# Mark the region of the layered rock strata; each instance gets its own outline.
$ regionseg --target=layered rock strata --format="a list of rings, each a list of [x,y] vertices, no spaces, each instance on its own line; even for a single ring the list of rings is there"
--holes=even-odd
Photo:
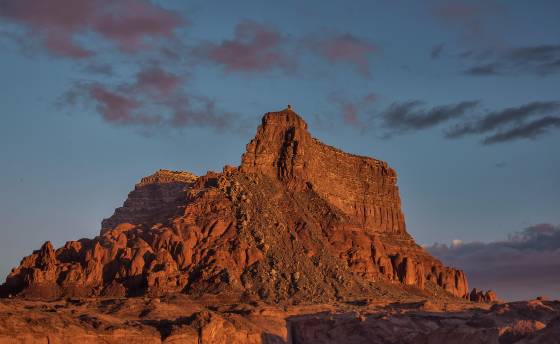
[[[226,166],[221,173],[210,172],[200,178],[186,172],[161,170],[141,181],[114,215],[103,221],[100,236],[68,242],[56,251],[49,241],[21,262],[10,274],[2,289],[4,293],[32,297],[57,297],[65,295],[97,296],[154,295],[173,292],[183,292],[193,295],[213,293],[251,299],[255,298],[273,301],[313,302],[356,298],[364,295],[388,299],[398,299],[404,295],[419,295],[435,297],[468,297],[467,279],[462,271],[447,267],[418,246],[407,232],[401,206],[395,171],[382,161],[348,154],[312,138],[303,119],[290,109],[265,114],[254,139],[249,143],[238,168]]]

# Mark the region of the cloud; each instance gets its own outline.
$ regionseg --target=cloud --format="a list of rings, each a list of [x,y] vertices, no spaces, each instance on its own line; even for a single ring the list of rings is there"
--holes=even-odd
[[[369,92],[357,100],[346,98],[338,94],[331,94],[328,98],[329,101],[333,103],[338,107],[339,113],[343,123],[357,129],[365,130],[371,122],[371,118],[364,118],[364,114],[368,112],[370,106],[374,104],[377,100],[377,94]],[[316,120],[320,123],[320,119]]]
[[[105,63],[90,63],[83,67],[82,70],[87,73],[108,76],[113,76],[114,74],[114,70],[112,65]]]
[[[439,0],[441,1],[433,1],[432,10],[433,15],[444,24],[459,31],[462,39],[475,44],[494,45],[501,40],[490,29],[490,24],[494,22],[497,15],[504,16],[506,10],[503,5],[494,0],[448,1]]]
[[[497,133],[487,137],[483,140],[483,144],[488,145],[522,139],[534,139],[546,133],[552,129],[560,129],[560,117],[552,117],[549,116],[524,124],[519,125],[511,129]]]
[[[140,102],[135,99],[110,90],[99,84],[93,83],[84,87],[92,101],[96,104],[96,109],[103,117],[107,122],[119,124],[135,124],[140,123],[145,124],[154,123],[158,121],[156,117],[152,118],[141,114],[134,113],[140,108]]]
[[[349,33],[331,35],[327,37],[309,37],[302,40],[302,44],[305,48],[314,52],[331,63],[346,63],[353,66],[359,74],[368,78],[371,74],[371,59],[373,55],[377,50],[376,46]]]
[[[382,126],[388,130],[387,136],[391,136],[395,134],[400,134],[411,131],[415,131],[433,127],[453,119],[460,118],[476,108],[480,103],[477,101],[466,101],[453,104],[432,107],[428,107],[421,101],[414,100],[400,103],[394,103],[387,108],[381,115]]]
[[[50,54],[77,60],[82,72],[86,73],[90,80],[74,82],[72,88],[59,98],[58,105],[67,107],[82,106],[94,109],[105,122],[118,126],[129,126],[147,130],[182,128],[190,126],[205,127],[220,129],[231,128],[233,115],[228,112],[219,110],[213,99],[192,92],[192,87],[184,77],[188,72],[179,57],[185,47],[179,37],[174,34],[176,30],[187,25],[187,21],[175,11],[165,9],[148,0],[55,0],[49,1],[17,0],[0,0],[0,18],[12,24],[17,29],[8,31],[16,41],[33,43],[27,45],[46,50]],[[97,53],[96,49],[110,43],[115,49],[110,50],[114,55],[112,64],[105,63],[107,57]],[[131,61],[138,70],[132,77],[116,73],[130,70]],[[117,68],[125,59],[129,68]],[[258,36],[261,41],[271,38]],[[122,80],[118,84],[113,80]]]
[[[487,64],[484,64],[468,68],[468,69],[463,72],[466,74],[476,76],[481,76],[498,75],[500,74],[498,65],[495,63],[491,63]]]
[[[509,141],[524,138],[535,138],[546,133],[547,130],[558,127],[558,117],[547,116],[528,123],[525,121],[529,118],[554,113],[560,111],[560,102],[554,101],[536,101],[516,107],[511,107],[498,111],[491,112],[473,121],[458,124],[447,130],[445,134],[447,138],[453,139],[469,135],[479,135],[494,132],[494,133],[484,138],[483,143],[490,144]]]
[[[262,24],[247,20],[240,23],[235,27],[233,39],[225,40],[220,43],[205,42],[194,48],[193,53],[200,58],[215,63],[224,67],[227,72],[258,72],[269,71],[275,69],[280,69],[286,71],[293,71],[295,67],[296,62],[292,56],[285,51],[282,46],[286,39],[282,34],[275,30]]]
[[[330,63],[344,63],[354,67],[357,72],[366,77],[370,76],[370,58],[377,50],[374,45],[357,37],[350,33],[335,33],[302,37],[295,37],[284,34],[274,28],[264,24],[253,21],[245,20],[235,26],[233,37],[219,42],[204,42],[192,48],[192,53],[202,62],[210,62],[223,67],[226,72],[260,73],[278,70],[291,74],[298,68],[303,54],[309,52]]]
[[[493,289],[497,292],[499,297],[507,299],[528,299],[543,294],[553,297],[560,298],[560,273],[560,226],[549,224],[538,224],[511,235],[507,240],[488,243],[475,242],[467,243],[461,242],[452,245],[436,244],[426,248],[429,252],[447,264],[465,270],[469,279],[470,285],[480,288]]]
[[[440,44],[434,46],[431,51],[430,54],[431,59],[433,59],[434,60],[439,58],[442,54],[445,48],[445,44],[444,43],[440,43]]]
[[[482,145],[490,145],[524,139],[537,139],[554,130],[560,129],[560,116],[555,114],[560,113],[560,101],[536,101],[514,107],[491,111],[481,109],[481,101],[464,101],[445,105],[429,106],[420,100],[413,100],[401,102],[395,102],[380,111],[369,106],[376,103],[377,96],[373,94],[357,100],[343,97],[336,94],[330,96],[329,100],[339,107],[339,112],[344,124],[364,131],[374,128],[381,128],[381,138],[386,139],[399,135],[429,129],[443,124],[452,123],[443,129],[443,136],[448,139],[456,139],[467,136],[480,136]]]
[[[474,64],[463,72],[468,75],[477,76],[499,75],[508,76],[516,76],[520,74],[530,74],[540,76],[546,76],[560,72],[560,45],[537,45],[533,46],[519,47],[499,52],[493,52],[485,54],[485,56],[478,56],[472,60]],[[464,56],[468,58],[472,56]]]
[[[154,100],[170,96],[177,92],[183,80],[180,76],[169,72],[159,67],[152,66],[141,70],[137,75],[135,84],[131,88],[132,91],[149,95]]]
[[[122,0],[118,1],[104,0],[54,0],[46,1],[24,0],[0,0],[0,18],[19,26],[23,29],[22,34],[26,39],[38,41],[46,50],[54,55],[77,59],[87,58],[96,55],[94,49],[79,41],[89,34],[93,34],[113,43],[121,52],[132,53],[144,48],[149,44],[149,39],[171,38],[178,27],[186,24],[185,20],[172,11],[166,10],[148,1],[138,0]]]
[[[494,164],[494,167],[499,168],[503,168],[507,166],[508,165],[507,162],[503,161],[499,161]]]
[[[79,103],[94,107],[101,116],[103,120],[113,125],[138,127],[144,129],[167,128],[181,128],[189,126],[210,127],[217,129],[223,129],[232,127],[232,114],[217,109],[214,101],[206,97],[188,93],[184,88],[184,78],[160,67],[161,66],[144,66],[136,75],[134,82],[115,85],[104,84],[99,82],[88,82],[77,84],[61,98],[60,104],[66,106],[75,106]]]

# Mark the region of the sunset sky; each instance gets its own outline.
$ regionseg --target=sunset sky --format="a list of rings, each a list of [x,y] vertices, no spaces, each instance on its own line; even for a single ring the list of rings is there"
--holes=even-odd
[[[139,179],[161,168],[202,173],[238,163],[264,112],[279,110],[290,104],[308,122],[311,133],[322,141],[349,152],[383,159],[396,169],[409,233],[445,262],[466,270],[473,286],[494,290],[508,299],[533,297],[542,294],[560,298],[560,1],[554,1],[292,1],[266,1],[0,0],[0,278],[47,239],[60,247],[65,241],[98,235],[102,219],[111,215]]]

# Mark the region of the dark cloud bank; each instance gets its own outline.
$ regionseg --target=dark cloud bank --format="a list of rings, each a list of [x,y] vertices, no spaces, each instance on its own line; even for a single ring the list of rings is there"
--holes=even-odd
[[[470,286],[480,288],[495,290],[501,298],[508,300],[528,299],[543,295],[553,298],[560,298],[560,226],[548,224],[539,224],[527,228],[510,236],[507,240],[488,243],[475,242],[465,243],[456,240],[452,245],[436,244],[427,248],[427,250],[446,264],[465,270],[469,279]]]
[[[456,125],[446,131],[446,138],[458,138],[469,135],[486,135],[483,140],[483,144],[491,144],[521,139],[534,139],[550,130],[557,129],[560,127],[560,117],[554,115],[560,114],[560,102],[552,101],[546,102],[533,102],[516,107],[512,107],[497,111],[490,112],[483,116]]]
[[[524,139],[536,139],[550,132],[560,129],[560,101],[539,101],[493,111],[482,111],[480,101],[467,101],[439,106],[431,107],[420,101],[408,101],[393,104],[383,111],[379,117],[382,127],[386,130],[385,137],[431,128],[441,124],[453,122],[454,124],[445,129],[444,136],[449,139],[456,139],[467,136],[474,136],[481,137],[481,144],[489,145]]]
[[[464,71],[465,74],[473,76],[495,76],[499,75],[506,76],[513,76],[521,74],[530,74],[540,76],[546,76],[560,72],[560,45],[537,45],[514,48],[501,52],[489,51],[477,54],[469,51],[463,53],[462,57],[470,60],[472,65]]]
[[[458,119],[479,105],[479,101],[467,101],[454,104],[432,107],[427,107],[423,102],[417,101],[409,101],[401,103],[394,103],[382,113],[382,118],[383,126],[389,130],[389,135],[424,129],[432,127],[453,119]]]
[[[382,138],[390,138],[394,136],[421,131],[444,125],[443,136],[448,139],[458,139],[469,136],[478,137],[482,145],[490,145],[525,139],[535,140],[560,129],[560,101],[537,101],[497,110],[485,110],[481,101],[477,100],[471,100],[435,106],[431,106],[419,100],[413,100],[401,102],[395,102],[381,110],[376,107],[377,97],[372,94],[368,94],[361,99],[351,99],[332,95],[327,99],[336,106],[342,120],[346,124],[364,131],[378,129]]]

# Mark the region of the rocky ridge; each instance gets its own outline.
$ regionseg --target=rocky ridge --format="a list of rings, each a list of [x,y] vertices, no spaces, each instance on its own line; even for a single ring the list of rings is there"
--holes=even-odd
[[[226,166],[221,173],[209,172],[199,178],[187,172],[161,170],[139,182],[122,207],[102,223],[100,235],[94,238],[68,242],[58,250],[49,242],[22,260],[20,266],[12,270],[1,290],[1,294],[44,299],[67,297],[158,295],[180,292],[195,296],[210,294],[228,295],[239,300],[264,300],[270,302],[328,302],[361,298],[396,300],[407,298],[469,298],[478,301],[493,301],[495,294],[468,293],[467,279],[463,271],[445,266],[419,246],[407,232],[401,206],[395,171],[384,161],[348,154],[312,138],[303,119],[290,109],[265,114],[254,138],[248,145],[239,167]]]

